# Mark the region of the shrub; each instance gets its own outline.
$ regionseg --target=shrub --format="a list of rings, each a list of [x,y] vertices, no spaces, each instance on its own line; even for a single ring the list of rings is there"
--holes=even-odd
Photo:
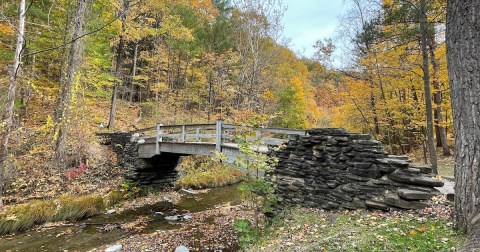
[[[180,167],[180,171],[181,175],[176,184],[176,188],[189,188],[198,189],[218,187],[233,184],[243,180],[244,174],[238,170],[223,164],[218,160],[213,159],[209,157],[195,157],[191,156],[184,159]]]
[[[147,188],[147,189],[140,187],[140,184],[137,182],[132,182],[126,181],[121,184],[122,189],[121,190],[124,194],[124,198],[134,198],[139,196],[143,196],[147,195],[149,191],[151,191],[152,190]]]
[[[125,192],[120,191],[116,190],[117,191],[111,191],[106,197],[106,205],[107,207],[111,207],[115,206],[123,201],[126,195]]]
[[[243,219],[236,219],[234,222],[234,229],[238,236],[238,243],[240,247],[245,248],[256,243],[259,239],[259,230],[255,227],[252,224],[249,220]]]
[[[81,163],[78,167],[69,169],[66,173],[66,177],[70,180],[74,180],[75,179],[79,176],[87,171],[87,166],[85,164]]]

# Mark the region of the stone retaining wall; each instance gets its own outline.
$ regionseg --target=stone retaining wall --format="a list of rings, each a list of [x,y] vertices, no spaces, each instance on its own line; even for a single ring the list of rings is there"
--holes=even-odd
[[[379,141],[372,140],[369,135],[361,134],[352,134],[342,129],[332,128],[325,129],[313,129],[308,131],[309,135],[290,140],[284,148],[271,152],[280,160],[271,178],[277,185],[277,193],[283,200],[283,205],[299,205],[327,209],[349,209],[370,208],[388,210],[393,208],[410,209],[417,209],[426,207],[430,198],[439,192],[433,187],[443,186],[443,182],[433,179],[430,167],[412,165],[406,156],[394,156],[387,153]]]
[[[176,169],[180,156],[175,154],[163,153],[162,154],[149,159],[138,158],[138,135],[130,133],[105,133],[103,134],[98,134],[101,138],[101,142],[106,145],[110,145],[117,155],[118,164],[124,168],[126,172],[125,178],[127,182],[132,182],[139,183],[140,186],[145,187],[150,186],[155,189],[165,189],[173,186],[178,177],[178,172]]]

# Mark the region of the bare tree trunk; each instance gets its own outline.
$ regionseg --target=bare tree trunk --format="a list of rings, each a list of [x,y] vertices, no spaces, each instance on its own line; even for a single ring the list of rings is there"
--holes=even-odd
[[[56,153],[57,160],[64,160],[67,150],[67,145],[69,121],[71,110],[71,104],[77,71],[81,56],[81,45],[82,39],[75,39],[83,35],[85,14],[87,5],[86,0],[79,0],[73,22],[73,28],[71,37],[74,41],[70,44],[70,48],[67,61],[67,70],[65,78],[65,83],[59,95],[59,104],[56,115],[60,117],[56,119],[57,124],[55,125]]]
[[[138,52],[138,48],[139,44],[137,43],[136,43],[134,51],[133,67],[132,71],[131,84],[131,91],[129,99],[130,102],[133,102],[133,98],[135,90],[135,86],[134,81],[136,74],[137,62]]]
[[[20,68],[20,64],[21,56],[24,46],[25,15],[25,0],[21,0],[19,8],[19,20],[17,32],[17,41],[13,65],[12,66],[10,76],[10,82],[9,86],[5,113],[3,122],[2,141],[0,147],[0,211],[2,211],[4,206],[3,202],[3,198],[5,167],[9,152],[8,147],[9,139],[12,128],[13,120],[15,96],[16,91],[17,83],[18,72]]]
[[[212,74],[210,71],[208,78],[209,89],[208,96],[209,103],[208,104],[207,120],[210,122],[211,116],[213,110],[212,105],[212,100],[213,96],[212,94],[213,90],[212,87],[213,85]]]
[[[436,49],[434,36],[432,35],[429,40],[430,61],[431,61],[433,71],[432,73],[433,85],[435,89],[434,98],[434,102],[436,106],[434,111],[435,119],[437,122],[435,126],[437,134],[437,142],[439,139],[445,156],[449,156],[450,152],[447,140],[446,132],[445,128],[441,124],[443,123],[442,104],[442,93],[440,85],[437,74],[439,69],[435,55],[435,49]]]
[[[183,76],[182,80],[183,82],[183,86],[185,90],[187,88],[188,80],[188,76],[187,74],[190,61],[190,57],[187,53],[186,58],[185,67]]]
[[[21,100],[23,112],[23,116],[26,117],[28,117],[28,109],[29,101],[31,96],[32,90],[32,83],[29,82],[28,85],[22,88],[21,89]],[[36,57],[37,56],[33,55],[31,69],[30,78],[32,82],[35,78],[35,67]]]
[[[181,80],[181,51],[179,51],[178,56],[178,60],[176,72],[176,76],[175,81],[174,80],[176,90],[179,90],[181,86],[182,81]]]
[[[420,0],[420,11],[419,16],[420,20],[421,40],[421,47],[423,63],[423,75],[425,98],[426,111],[427,129],[427,135],[431,166],[432,166],[432,171],[434,174],[438,174],[437,167],[437,160],[436,147],[434,142],[433,131],[432,101],[431,96],[430,85],[429,64],[428,60],[427,41],[427,26],[426,9],[426,5],[425,0]]]
[[[109,117],[108,128],[109,131],[113,131],[114,127],[115,120],[116,106],[116,101],[117,97],[118,87],[122,82],[122,78],[123,74],[122,70],[123,66],[123,57],[124,51],[123,49],[125,41],[124,40],[124,35],[126,28],[126,16],[128,12],[129,8],[129,0],[123,0],[123,12],[121,15],[121,22],[122,26],[119,37],[119,43],[117,49],[116,55],[115,78],[113,86],[111,101],[110,113]]]
[[[480,251],[480,123],[480,57],[480,31],[478,27],[480,18],[480,0],[449,0],[447,6],[447,15],[446,36],[448,69],[454,122],[455,142],[456,151],[455,156],[455,224],[457,228],[467,232],[467,240],[461,251]]]
[[[168,45],[167,47],[168,48],[167,63],[167,85],[170,93],[170,91],[171,91],[173,87],[172,88],[171,75],[172,77],[171,68],[171,64],[172,56],[171,49]]]

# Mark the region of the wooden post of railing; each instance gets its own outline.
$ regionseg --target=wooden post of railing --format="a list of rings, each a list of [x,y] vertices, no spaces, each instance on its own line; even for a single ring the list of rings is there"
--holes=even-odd
[[[288,138],[287,139],[288,141],[292,140],[296,140],[298,137],[298,135],[290,134],[288,134]]]
[[[260,128],[256,130],[256,137],[257,141],[259,139],[261,139],[262,135],[261,128]]]
[[[182,130],[181,139],[182,143],[185,143],[186,141],[186,125],[182,125]]]
[[[159,155],[160,153],[160,143],[159,143],[161,139],[160,137],[161,133],[161,124],[157,124],[156,131],[156,154]]]
[[[223,122],[222,120],[218,120],[216,123],[216,150],[220,152],[221,152],[222,148],[222,126]]]

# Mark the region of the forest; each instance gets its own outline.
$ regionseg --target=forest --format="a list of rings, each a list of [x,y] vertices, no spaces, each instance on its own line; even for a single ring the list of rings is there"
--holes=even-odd
[[[44,231],[48,222],[61,229],[55,236],[60,239],[86,232],[65,227],[91,216],[102,215],[106,210],[119,213],[160,202],[167,196],[180,209],[191,212],[180,193],[185,190],[197,197],[194,189],[213,187],[204,197],[224,198],[214,194],[226,184],[226,192],[240,180],[251,187],[246,209],[253,205],[253,213],[242,208],[233,214],[224,208],[207,208],[194,215],[194,221],[227,215],[216,228],[203,222],[193,223],[205,229],[200,244],[157,230],[154,236],[146,230],[158,220],[140,216],[124,223],[108,222],[103,228],[128,230],[121,236],[108,238],[104,244],[67,247],[50,247],[43,250],[101,251],[118,241],[125,251],[145,251],[142,244],[154,251],[172,251],[183,243],[193,251],[291,251],[363,251],[375,248],[379,251],[450,251],[475,245],[471,234],[476,222],[475,207],[465,207],[468,201],[457,200],[459,195],[477,194],[478,169],[464,174],[461,167],[478,166],[478,150],[465,144],[479,147],[478,134],[471,143],[468,137],[480,132],[474,121],[471,127],[459,120],[473,120],[478,114],[478,103],[459,85],[471,79],[458,77],[460,65],[472,66],[468,73],[478,71],[478,49],[470,47],[470,56],[456,43],[469,32],[453,26],[458,20],[451,19],[451,48],[449,48],[449,11],[476,14],[461,6],[480,7],[475,0],[346,0],[336,33],[337,39],[319,37],[312,46],[314,54],[309,57],[293,50],[285,36],[283,18],[289,6],[280,0],[3,0],[0,4],[0,141],[0,236],[0,248],[9,251],[32,251],[8,241],[35,227]],[[172,190],[159,192],[125,181],[125,173],[112,149],[101,144],[97,133],[129,132],[160,124],[167,125],[213,123],[218,120],[258,128],[312,129],[317,128],[343,128],[351,132],[367,134],[383,145],[388,153],[398,156],[408,155],[413,162],[431,166],[433,179],[452,181],[456,195],[455,202],[449,202],[443,195],[433,198],[433,207],[419,210],[409,217],[397,212],[339,211],[332,223],[328,214],[307,208],[294,208],[269,220],[268,214],[259,215],[257,203],[270,197],[258,192],[258,169],[275,169],[274,161],[257,153],[244,151],[263,165],[247,163],[242,169],[257,170],[257,179],[217,161],[221,158],[188,157],[179,164],[181,178]],[[347,247],[336,246],[373,226],[376,232],[349,242]],[[193,239],[198,234],[185,224],[180,234]],[[296,237],[288,237],[289,221],[306,227],[292,230]],[[361,224],[349,233],[338,231],[354,225]],[[163,247],[155,247],[156,240],[168,240]],[[261,188],[273,186],[263,178]],[[469,42],[475,44],[480,36],[472,36]],[[223,250],[211,239],[223,242]],[[460,104],[472,103],[472,110]],[[467,85],[474,91],[475,80]],[[328,225],[333,232],[322,233]],[[308,245],[309,238],[317,241]]]

